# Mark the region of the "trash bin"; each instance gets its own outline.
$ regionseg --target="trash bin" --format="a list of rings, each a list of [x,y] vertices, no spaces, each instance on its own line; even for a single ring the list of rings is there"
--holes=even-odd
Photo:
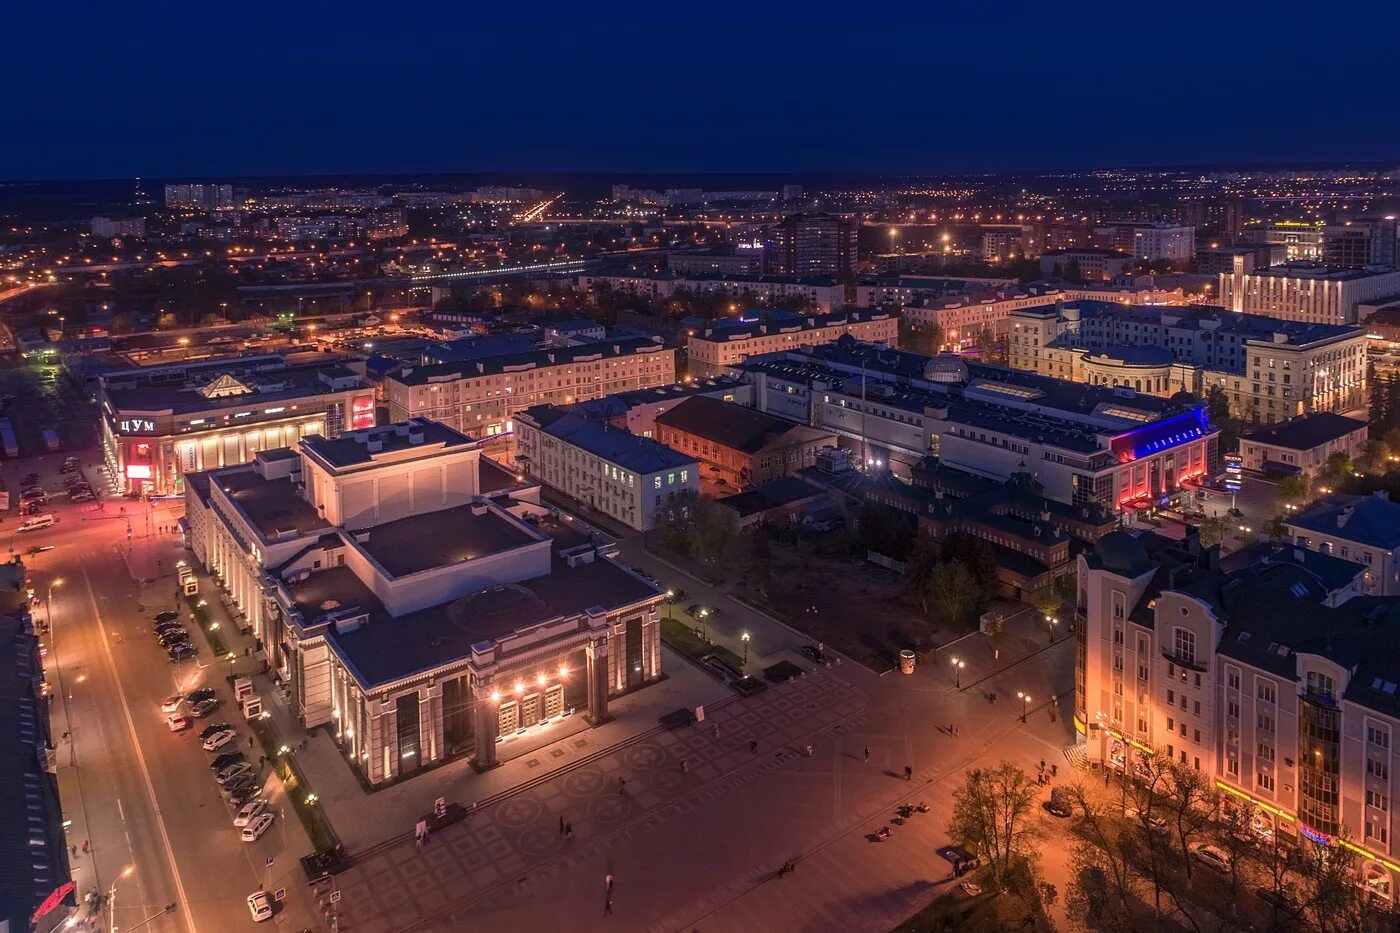
[[[899,655],[900,663],[900,673],[908,675],[914,672],[916,661],[916,653],[912,650],[902,650]]]

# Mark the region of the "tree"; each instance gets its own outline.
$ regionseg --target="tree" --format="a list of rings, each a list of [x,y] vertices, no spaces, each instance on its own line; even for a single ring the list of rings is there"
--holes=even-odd
[[[167,330],[175,328],[177,322],[174,314],[169,312],[165,312],[160,314],[157,320],[157,329],[163,330]]]
[[[1218,515],[1212,515],[1200,520],[1197,525],[1201,545],[1208,547],[1222,544],[1226,534],[1228,526],[1226,520]]]
[[[1384,440],[1372,439],[1367,442],[1364,455],[1368,471],[1375,473],[1382,473],[1386,471],[1393,450]]]
[[[1045,618],[1049,619],[1058,615],[1063,604],[1061,598],[1052,585],[1037,589],[1029,599],[1030,604]]]
[[[1395,451],[1400,450],[1400,428],[1391,428],[1385,432],[1381,439],[1382,441],[1390,451]]]
[[[1306,472],[1285,477],[1278,482],[1276,489],[1277,498],[1282,505],[1295,504],[1307,498],[1311,487],[1311,478]]]
[[[1323,467],[1320,472],[1320,476],[1327,485],[1334,485],[1353,471],[1353,465],[1350,457],[1344,451],[1336,451],[1328,456]]]
[[[1029,821],[1038,794],[1036,785],[1022,769],[1009,762],[1004,761],[995,768],[972,770],[962,786],[954,792],[954,805],[948,828],[949,835],[984,858],[994,885],[1004,891],[1017,864],[1034,865],[1036,861],[1035,834]]]
[[[966,624],[976,609],[979,597],[979,589],[975,580],[964,564],[958,561],[942,561],[935,565],[927,577],[925,604],[927,610],[938,615],[951,624]]]
[[[1064,265],[1063,276],[1066,281],[1077,284],[1082,284],[1084,280],[1080,265],[1077,259],[1072,259]]]
[[[772,577],[772,552],[770,539],[766,527],[759,525],[746,532],[748,561],[747,575],[756,586],[760,594],[765,594]]]
[[[733,511],[711,500],[701,499],[695,504],[693,521],[690,530],[690,552],[706,566],[717,579],[727,569],[728,561],[738,537],[737,525]]]
[[[898,323],[898,344],[900,348],[916,353],[928,355],[936,355],[941,351],[943,336],[941,330],[937,325],[930,323],[917,323],[900,316]]]
[[[996,556],[989,543],[982,539],[962,532],[954,532],[944,536],[940,545],[940,560],[955,560],[963,563],[976,581],[980,592],[979,603],[984,603],[997,597],[999,585]]]

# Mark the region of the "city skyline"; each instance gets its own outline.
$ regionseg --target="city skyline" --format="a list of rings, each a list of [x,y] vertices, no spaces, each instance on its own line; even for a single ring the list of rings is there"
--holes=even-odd
[[[1281,63],[1314,55],[1315,33],[1287,17],[1263,19],[1242,10],[1215,10],[1208,35],[1131,10],[1063,12],[1016,5],[990,12],[945,9],[843,19],[837,39],[827,19],[780,8],[754,11],[739,24],[696,23],[689,11],[619,8],[583,13],[545,4],[528,32],[514,10],[424,10],[421,17],[328,20],[318,9],[276,9],[273,31],[252,9],[229,21],[210,11],[182,9],[178,26],[149,10],[92,11],[79,29],[35,8],[13,13],[15,43],[11,62],[33,93],[16,95],[12,126],[23,128],[23,143],[0,152],[0,178],[17,180],[115,177],[383,172],[520,171],[933,173],[1232,163],[1343,161],[1400,152],[1400,127],[1379,117],[1391,106],[1382,61],[1365,55],[1348,60],[1349,93],[1338,97],[1326,81],[1290,84],[1286,93],[1259,93]],[[1229,60],[1211,61],[1210,44],[1230,35]],[[65,55],[52,57],[44,36],[62,35]],[[1326,113],[1326,129],[1307,129],[1308,115]],[[729,61],[725,48],[750,50]]]

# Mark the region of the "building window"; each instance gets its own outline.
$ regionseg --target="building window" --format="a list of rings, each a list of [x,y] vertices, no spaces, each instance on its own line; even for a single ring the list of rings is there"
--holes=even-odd
[[[1189,630],[1177,627],[1174,631],[1174,653],[1177,658],[1186,663],[1194,663],[1195,635]]]
[[[1266,681],[1258,681],[1258,696],[1259,700],[1272,704],[1276,704],[1277,698],[1276,687],[1272,682]]]
[[[1259,771],[1256,775],[1256,783],[1258,787],[1271,792],[1274,790],[1275,784],[1273,776],[1267,772]]]
[[[1383,780],[1388,780],[1388,761],[1379,758],[1368,757],[1367,762],[1367,775]]]
[[[1365,793],[1366,805],[1382,811],[1388,811],[1388,798],[1382,791],[1374,789],[1367,788]]]

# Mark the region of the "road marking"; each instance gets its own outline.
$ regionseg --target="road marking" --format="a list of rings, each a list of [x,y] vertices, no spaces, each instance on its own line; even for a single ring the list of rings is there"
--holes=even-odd
[[[163,818],[140,742],[136,734],[129,704],[121,678],[116,668],[105,626],[97,605],[86,566],[81,568],[90,607],[97,622],[105,654],[121,699],[122,711],[140,768],[175,884],[178,900],[187,919],[187,927],[191,933],[195,933],[196,927],[167,830]]]

